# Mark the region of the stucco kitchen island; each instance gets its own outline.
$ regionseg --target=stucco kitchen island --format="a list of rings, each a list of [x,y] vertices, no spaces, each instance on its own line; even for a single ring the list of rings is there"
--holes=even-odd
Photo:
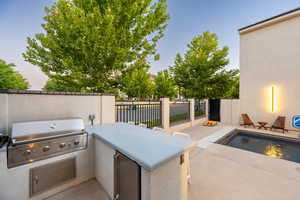
[[[193,146],[192,141],[187,140],[141,127],[122,123],[116,123],[112,124],[87,126],[86,130],[89,134],[94,136],[94,143],[95,149],[94,153],[95,163],[95,176],[98,181],[103,187],[112,199],[123,199],[134,198],[144,200],[164,200],[168,199],[177,200],[187,200],[187,150]],[[122,196],[126,196],[129,198],[122,198]],[[131,170],[136,168],[136,172]]]

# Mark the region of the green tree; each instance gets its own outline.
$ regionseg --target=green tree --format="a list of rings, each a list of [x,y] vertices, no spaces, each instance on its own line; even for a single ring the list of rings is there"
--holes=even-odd
[[[123,78],[122,83],[123,81],[123,86],[122,91],[123,91],[127,94],[128,98],[136,98],[140,100],[151,98],[153,94],[153,83],[151,80],[151,75],[148,73],[149,67],[145,62],[140,62],[135,65],[137,66],[132,66],[128,71]]]
[[[5,61],[0,59],[0,90],[6,90],[10,89],[19,90],[27,90],[29,85],[25,78],[22,77],[22,75],[15,71],[14,70],[15,65],[12,63],[9,64],[5,62]]]
[[[80,91],[80,88],[76,88],[76,86],[68,85],[63,84],[59,79],[48,79],[48,80],[43,88],[43,90],[48,91],[53,91],[62,92],[66,91],[73,92]]]
[[[228,47],[219,47],[217,35],[209,32],[204,32],[204,33],[194,38],[188,45],[188,49],[184,56],[177,54],[174,65],[171,69],[174,76],[174,79],[179,88],[180,94],[188,98],[195,98],[199,99],[208,98],[220,98],[225,97],[232,83],[232,79],[238,74],[237,70],[226,71],[225,68],[229,62],[228,57]]]
[[[229,90],[227,92],[226,97],[229,98],[238,99],[239,97],[239,92],[240,80],[239,76],[235,76],[237,77],[233,77],[231,80],[231,82]]]
[[[159,98],[160,97],[167,97],[172,98],[176,96],[176,88],[175,83],[168,70],[164,70],[159,72],[158,73],[154,80],[155,86],[155,96]]]
[[[69,91],[108,92],[115,92],[119,86],[119,78],[127,69],[132,64],[139,60],[143,60],[150,56],[154,56],[155,60],[159,57],[156,53],[157,42],[161,38],[166,27],[169,16],[167,12],[166,0],[87,0],[59,0],[50,8],[46,8],[45,24],[41,24],[45,33],[36,34],[34,38],[28,38],[28,43],[27,50],[23,55],[26,61],[39,66],[43,72],[47,74],[50,80],[51,90],[59,90],[63,88]],[[45,89],[49,89],[48,85]],[[53,86],[60,86],[57,88]]]

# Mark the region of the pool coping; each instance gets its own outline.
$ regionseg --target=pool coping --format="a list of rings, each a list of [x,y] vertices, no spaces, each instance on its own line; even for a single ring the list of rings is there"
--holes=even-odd
[[[282,138],[291,139],[295,140],[300,142],[300,139],[295,135],[279,133],[280,132],[275,132],[267,130],[258,129],[241,127],[242,126],[229,126],[222,128],[223,129],[217,131],[211,135],[197,141],[197,145],[199,148],[204,149],[211,145],[211,144],[215,144],[222,145],[222,144],[215,143],[219,140],[220,140],[230,134],[234,131],[238,131],[238,130],[242,131],[255,132],[259,134],[270,136],[274,136]]]

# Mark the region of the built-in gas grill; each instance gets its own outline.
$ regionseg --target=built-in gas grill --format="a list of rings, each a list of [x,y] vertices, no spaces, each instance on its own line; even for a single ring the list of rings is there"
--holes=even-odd
[[[84,124],[82,119],[68,119],[64,120],[38,121],[31,122],[15,123],[12,125],[11,142],[9,146],[7,151],[8,155],[8,168],[10,168],[40,160],[80,150],[87,148],[87,134],[84,130]]]

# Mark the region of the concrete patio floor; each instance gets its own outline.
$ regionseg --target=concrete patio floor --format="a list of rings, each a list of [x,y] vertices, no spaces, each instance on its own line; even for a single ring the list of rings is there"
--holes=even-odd
[[[191,153],[191,167],[192,183],[189,187],[189,200],[196,200],[200,199],[211,200],[286,200],[296,200],[300,199],[299,189],[300,179],[300,164],[284,160],[269,157],[259,154],[217,144],[213,144],[204,149],[196,147]],[[193,140],[197,141],[218,131],[226,126],[219,125],[215,127],[209,127],[197,126],[185,129],[180,132],[190,133]],[[296,137],[292,132],[291,136]]]
[[[92,179],[90,180],[85,182],[59,193],[44,200],[110,200],[110,199],[98,182],[97,183],[96,179]]]
[[[284,160],[269,157],[255,153],[217,144],[211,144],[205,149],[197,147],[193,150],[190,155],[192,182],[189,186],[189,196],[188,200],[198,200],[202,199],[207,200],[296,200],[300,199],[299,189],[300,179],[300,164]],[[71,199],[77,200],[81,199],[94,200],[99,199],[104,200],[109,199],[104,191],[94,178],[91,180],[49,198],[46,200],[56,200],[60,199],[65,200]],[[197,141],[202,139],[228,127],[223,125],[219,125],[214,127],[206,127],[198,125],[193,127],[187,128],[180,131],[190,134],[193,140]],[[289,132],[289,136],[295,137],[295,134]]]

